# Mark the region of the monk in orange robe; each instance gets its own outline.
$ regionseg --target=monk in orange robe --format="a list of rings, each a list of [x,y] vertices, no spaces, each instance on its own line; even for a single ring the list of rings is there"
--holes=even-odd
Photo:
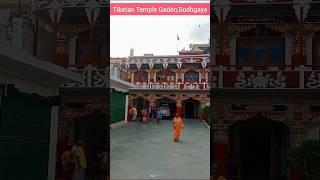
[[[180,141],[179,140],[183,127],[183,123],[182,119],[177,112],[176,115],[173,120],[173,134],[174,142]]]

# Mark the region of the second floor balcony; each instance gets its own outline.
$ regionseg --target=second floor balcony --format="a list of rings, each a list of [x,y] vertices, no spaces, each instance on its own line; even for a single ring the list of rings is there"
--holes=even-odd
[[[175,82],[167,83],[165,82],[161,83],[157,82],[143,83],[138,82],[136,83],[135,83],[133,88],[130,89],[139,90],[204,90],[202,91],[210,90],[210,86],[209,84],[205,82],[199,83],[189,83]]]

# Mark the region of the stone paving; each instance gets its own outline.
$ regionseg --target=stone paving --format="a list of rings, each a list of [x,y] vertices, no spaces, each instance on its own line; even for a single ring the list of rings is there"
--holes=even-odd
[[[166,120],[162,120],[159,125],[153,121],[149,124],[143,124],[139,122],[132,122],[122,127],[111,129],[110,136],[111,134],[110,141],[111,148],[110,157],[111,155],[110,174],[112,180],[129,179],[168,179],[172,180],[177,179],[190,179],[194,180],[209,179],[210,175],[210,131],[203,123],[198,120],[193,120],[189,119],[184,121],[184,129],[179,142],[175,143],[172,139],[172,121]]]

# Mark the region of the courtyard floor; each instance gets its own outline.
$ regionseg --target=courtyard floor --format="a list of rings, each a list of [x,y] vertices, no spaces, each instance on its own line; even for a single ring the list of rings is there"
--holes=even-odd
[[[152,122],[149,124],[143,124],[139,122],[131,122],[124,126],[112,129],[111,128],[110,147],[110,161],[110,174],[112,180],[129,179],[195,179],[193,180],[209,179],[210,175],[210,131],[203,123],[198,120],[192,119],[186,119],[184,122],[184,129],[179,142],[173,142],[172,137],[172,121],[166,120],[162,120],[159,124]]]

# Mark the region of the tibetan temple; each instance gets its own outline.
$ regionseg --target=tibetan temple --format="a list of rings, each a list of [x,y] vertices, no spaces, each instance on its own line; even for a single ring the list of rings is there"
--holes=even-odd
[[[131,51],[131,56],[121,60],[121,78],[131,83],[134,87],[129,90],[129,105],[136,107],[138,111],[148,107],[153,108],[159,108],[163,107],[170,110],[170,117],[177,113],[187,118],[198,118],[200,115],[200,108],[209,105],[209,72],[208,65],[210,57],[208,44],[194,44],[191,50],[180,51],[179,55],[165,56],[156,56],[152,54],[146,54],[143,56],[133,56],[133,48]]]
[[[214,152],[212,168],[214,179],[223,178],[230,180],[236,179],[247,180],[255,179],[264,180],[301,179],[302,169],[287,163],[289,148],[298,146],[307,139],[319,139],[320,101],[319,97],[320,77],[319,67],[320,63],[320,6],[319,1],[302,0],[214,0],[211,15],[211,38],[212,44],[210,69],[211,91],[211,104],[214,123],[212,131],[213,136],[211,148]]]
[[[34,0],[32,4],[32,12],[35,17],[35,31],[36,37],[41,44],[37,45],[43,48],[38,52],[48,55],[48,59],[53,63],[66,68],[73,72],[80,74],[82,78],[80,82],[62,84],[60,88],[60,102],[58,122],[53,128],[57,129],[57,133],[51,135],[51,144],[55,145],[50,153],[49,162],[49,179],[61,179],[65,178],[62,169],[61,156],[69,147],[74,145],[80,140],[85,142],[87,147],[86,152],[88,165],[87,170],[87,176],[93,178],[95,175],[94,169],[98,161],[96,152],[104,150],[108,151],[108,147],[109,132],[107,127],[109,94],[108,90],[109,82],[109,65],[108,61],[109,55],[109,30],[108,26],[109,22],[108,6],[106,0],[79,0],[75,1],[65,0]]]

